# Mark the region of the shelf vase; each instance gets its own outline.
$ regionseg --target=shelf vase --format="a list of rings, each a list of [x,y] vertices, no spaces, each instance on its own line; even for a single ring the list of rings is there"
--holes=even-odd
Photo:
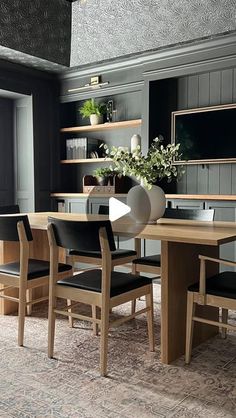
[[[127,195],[127,204],[131,209],[131,215],[134,220],[138,223],[155,223],[158,219],[162,217],[165,211],[166,204],[166,200],[164,192],[159,186],[153,185],[150,191],[141,184],[133,187],[130,189]]]
[[[102,123],[102,115],[92,114],[90,116],[90,121],[91,125],[97,125]]]
[[[141,136],[138,134],[134,134],[131,138],[131,153],[135,151],[139,145],[141,148]]]

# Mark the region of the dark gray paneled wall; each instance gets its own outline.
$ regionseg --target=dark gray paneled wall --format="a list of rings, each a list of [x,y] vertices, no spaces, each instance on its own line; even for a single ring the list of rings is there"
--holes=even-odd
[[[186,109],[205,106],[232,103],[236,102],[236,68],[229,69],[180,78],[178,82],[178,109]],[[178,193],[197,194],[236,194],[236,164],[215,164],[203,165],[200,164],[196,165],[187,165],[185,174],[177,186]],[[223,137],[222,139],[222,148],[223,146]],[[214,147],[214,142],[211,146]]]
[[[0,205],[10,205],[14,203],[14,180],[13,157],[13,102],[12,100],[0,98],[0,159]]]
[[[121,0],[117,1],[109,0],[90,0],[72,3],[72,33],[71,66],[76,66],[91,63],[158,48],[228,32],[236,30],[235,9],[235,0],[151,0]]]
[[[0,45],[14,50],[23,52],[27,54],[45,59],[50,61],[69,66],[70,57],[71,21],[71,4],[64,0],[1,0],[0,5]],[[16,56],[13,53],[13,58]]]
[[[59,180],[59,151],[60,147],[59,134],[59,111],[58,104],[59,88],[57,79],[51,76],[10,63],[4,63],[4,65],[0,63],[0,89],[5,89],[19,93],[32,95],[33,103],[33,118],[34,140],[34,178],[35,200],[35,211],[42,211],[49,210],[51,206],[51,200],[50,195],[51,191],[58,190]],[[12,143],[8,142],[3,138],[2,140],[9,151],[9,155],[13,156],[13,152]],[[5,160],[0,166],[0,179],[9,171],[5,170],[6,164]],[[12,186],[8,181],[4,196],[8,196],[10,192],[13,193]],[[13,121],[9,126],[13,127]],[[2,135],[4,130],[0,130]],[[11,175],[14,173],[13,167]],[[9,166],[11,161],[9,158]]]

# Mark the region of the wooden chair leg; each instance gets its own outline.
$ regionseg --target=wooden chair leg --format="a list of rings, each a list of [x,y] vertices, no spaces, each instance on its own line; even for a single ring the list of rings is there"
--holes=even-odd
[[[22,286],[24,287],[20,287],[19,292],[19,298],[18,317],[18,344],[19,346],[23,346],[24,338],[24,328],[25,322],[26,302],[26,287]]]
[[[222,308],[222,323],[227,324],[228,322],[228,309]],[[221,336],[223,336],[221,337],[225,339],[227,336],[227,328],[223,328],[222,326]]]
[[[32,302],[32,289],[27,289],[26,294],[26,301],[28,302]],[[27,314],[29,317],[32,313],[32,305],[27,305],[26,312],[27,310]]]
[[[104,306],[102,306],[101,313],[101,331],[100,352],[100,374],[105,377],[107,374],[107,365],[108,345],[108,340],[109,320],[109,305],[107,304]]]
[[[131,314],[134,314],[136,310],[136,299],[132,301],[131,304]],[[132,274],[137,275],[141,274],[140,273],[136,271],[136,264],[132,263]]]
[[[48,320],[48,356],[49,358],[53,358],[54,348],[55,328],[55,325],[56,315],[54,311],[54,310],[56,306],[56,298],[54,295],[54,289],[49,291],[49,301]]]
[[[153,297],[152,284],[150,287],[150,293],[145,296],[146,300],[146,307],[150,308],[149,309],[149,311],[147,313],[147,321],[148,331],[149,345],[150,351],[155,351],[154,332],[154,327],[153,308]]]
[[[72,329],[73,327],[73,320],[74,318],[70,316],[68,317],[69,319],[69,325]],[[70,306],[72,302],[70,299],[67,299],[67,306]],[[72,313],[72,308],[68,308],[68,312],[71,313]]]
[[[136,310],[136,300],[137,299],[131,301],[131,314],[134,314]]]
[[[187,299],[187,307],[186,326],[186,343],[185,360],[186,364],[190,363],[192,348],[192,344],[193,332],[194,322],[192,318],[193,318],[195,310],[195,305],[196,305],[193,301],[194,296],[192,292],[188,292]]]
[[[95,319],[97,318],[97,309],[95,305],[92,305],[92,318]],[[98,324],[94,322],[93,323],[93,335],[97,336],[98,334]]]
[[[109,308],[109,313],[112,314],[112,308]],[[114,271],[115,269],[113,265],[111,268],[111,271]]]

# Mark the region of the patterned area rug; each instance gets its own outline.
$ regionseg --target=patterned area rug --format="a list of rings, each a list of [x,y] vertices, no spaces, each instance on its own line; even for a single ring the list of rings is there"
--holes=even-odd
[[[129,322],[110,332],[109,349],[109,378],[100,378],[99,373],[99,337],[93,337],[89,324],[76,321],[74,329],[70,329],[66,319],[62,318],[57,319],[55,347],[55,359],[47,359],[47,305],[35,308],[31,317],[26,318],[25,347],[21,348],[17,347],[17,316],[1,316],[0,345],[1,377],[0,382],[0,418],[18,417],[23,418],[44,418],[48,417],[63,418],[108,418],[195,417],[236,417],[236,334],[230,333],[226,341],[217,337],[203,344],[194,351],[191,366],[185,366],[183,357],[169,366],[160,364],[160,286],[155,283],[155,320],[156,352],[151,354],[148,350],[147,330],[145,316]],[[116,309],[113,314],[117,317],[122,314],[130,312],[130,306],[126,304]],[[140,308],[144,306],[144,301],[138,301]]]

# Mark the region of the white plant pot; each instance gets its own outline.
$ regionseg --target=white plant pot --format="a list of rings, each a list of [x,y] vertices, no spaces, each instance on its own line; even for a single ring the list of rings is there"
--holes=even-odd
[[[102,116],[100,115],[95,114],[91,114],[90,117],[90,121],[91,125],[95,125],[103,123],[102,122]]]
[[[164,192],[159,186],[153,185],[150,191],[141,185],[137,185],[130,189],[127,195],[127,204],[131,209],[131,215],[134,220],[138,223],[155,223],[155,221],[162,217],[165,211],[166,204],[166,200]]]

